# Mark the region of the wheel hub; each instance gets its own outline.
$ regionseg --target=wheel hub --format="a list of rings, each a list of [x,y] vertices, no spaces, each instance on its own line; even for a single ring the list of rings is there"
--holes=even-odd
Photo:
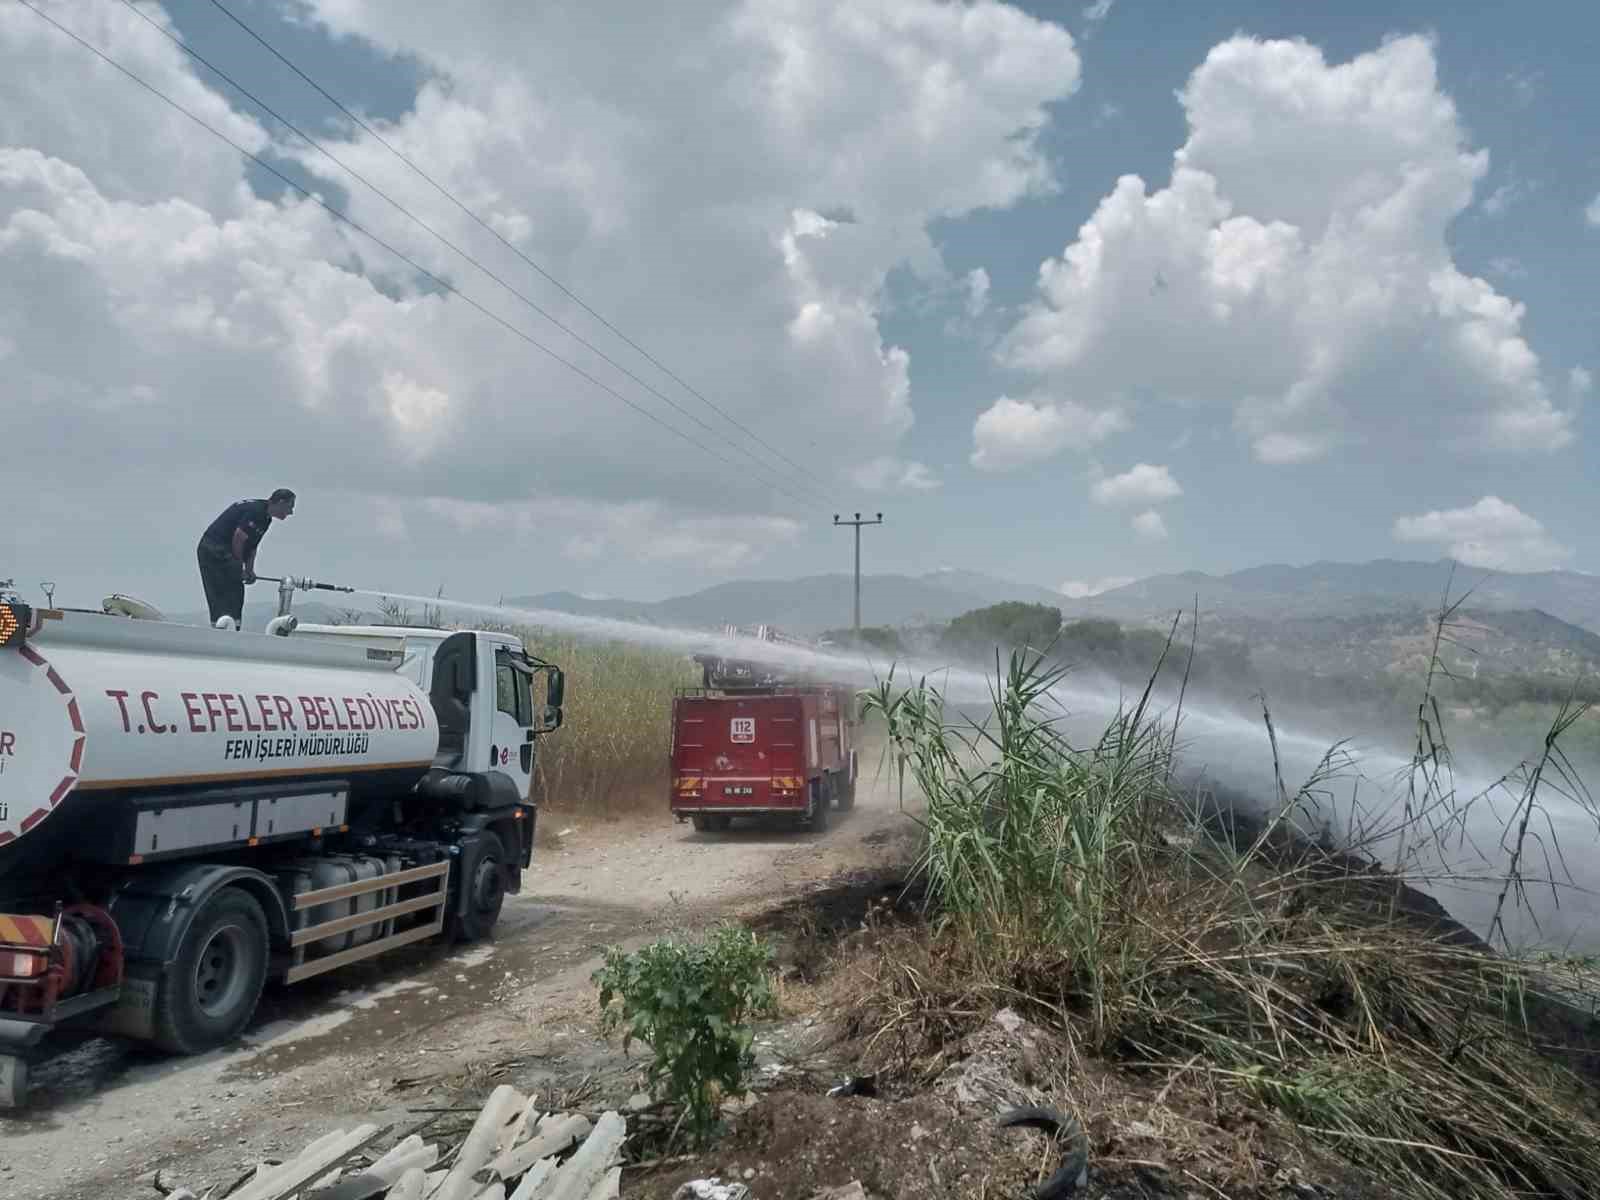
[[[244,986],[243,973],[244,954],[241,931],[236,926],[226,926],[215,931],[202,949],[196,962],[194,994],[198,1005],[207,1015],[215,1017],[228,1011],[236,1001],[236,993]]]

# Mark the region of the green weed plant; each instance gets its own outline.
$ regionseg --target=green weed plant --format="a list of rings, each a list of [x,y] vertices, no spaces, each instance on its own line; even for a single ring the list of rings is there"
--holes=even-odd
[[[742,1093],[746,1076],[754,1065],[752,1019],[775,1013],[776,1001],[772,986],[772,949],[752,932],[725,924],[698,941],[663,938],[631,954],[613,946],[593,978],[598,987],[603,1031],[623,1030],[625,1051],[635,1040],[644,1041],[654,1054],[647,1075],[652,1090],[683,1109],[688,1130],[696,1140],[704,1142],[716,1127],[721,1096]]]

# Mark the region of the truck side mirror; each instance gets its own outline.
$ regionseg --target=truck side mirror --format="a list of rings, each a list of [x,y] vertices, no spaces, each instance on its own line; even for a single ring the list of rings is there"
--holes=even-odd
[[[562,708],[564,696],[564,674],[559,667],[550,668],[547,690],[547,706],[558,710]]]
[[[545,705],[542,714],[541,732],[553,732],[561,727],[563,720],[563,710],[559,707],[552,705]]]

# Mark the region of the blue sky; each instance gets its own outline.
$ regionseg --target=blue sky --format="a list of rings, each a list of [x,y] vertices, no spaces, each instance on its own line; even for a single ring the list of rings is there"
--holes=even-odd
[[[14,5],[0,24],[0,361],[9,359],[19,434],[0,447],[0,467],[40,508],[0,572],[53,578],[92,597],[121,589],[180,606],[192,598],[192,540],[223,503],[288,481],[301,491],[300,513],[268,541],[284,569],[470,598],[559,588],[649,598],[730,578],[849,568],[849,545],[830,512],[883,509],[888,524],[866,535],[868,569],[924,572],[949,564],[1048,586],[1279,561],[1456,556],[1503,569],[1597,569],[1589,373],[1600,370],[1600,225],[1584,215],[1600,193],[1595,5],[1541,3],[1511,17],[1491,6],[1211,4],[852,5],[695,3],[624,26],[571,5],[466,4],[443,26],[430,6],[339,0],[228,5],[320,83],[372,118],[504,235],[728,413],[807,468],[804,504],[772,490],[773,461],[724,422],[644,362],[388,155],[203,0],[142,8],[538,302],[711,426],[705,431],[550,327],[239,99],[114,0],[77,4],[39,5],[459,285],[644,407],[737,460],[717,463],[544,359],[476,311],[429,288]],[[1098,273],[1058,266],[1046,297],[1040,266],[1064,256],[1090,221]]]

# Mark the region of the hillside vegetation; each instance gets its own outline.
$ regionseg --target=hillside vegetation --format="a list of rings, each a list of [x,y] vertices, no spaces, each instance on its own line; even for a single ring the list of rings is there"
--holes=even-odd
[[[1312,719],[1316,726],[1354,735],[1405,727],[1415,716],[1418,680],[1437,651],[1438,669],[1433,695],[1472,736],[1475,750],[1488,754],[1524,754],[1536,748],[1556,707],[1565,701],[1600,703],[1600,637],[1538,611],[1452,610],[1444,637],[1436,639],[1438,616],[1420,610],[1343,618],[1296,618],[1275,622],[1239,619],[1209,623],[1202,614],[1192,662],[1184,662],[1194,694],[1246,711],[1258,711],[1261,693],[1281,712]],[[1065,620],[1057,607],[1035,604],[1006,603],[968,612],[910,650],[993,671],[997,654],[1025,647],[1041,654],[1047,662],[1077,671],[1095,670],[1125,685],[1139,685],[1160,654],[1177,615],[1180,638],[1193,633],[1192,615],[1173,613],[1161,627],[1096,618]],[[1600,721],[1585,719],[1568,734],[1568,750],[1584,757],[1600,757]]]

